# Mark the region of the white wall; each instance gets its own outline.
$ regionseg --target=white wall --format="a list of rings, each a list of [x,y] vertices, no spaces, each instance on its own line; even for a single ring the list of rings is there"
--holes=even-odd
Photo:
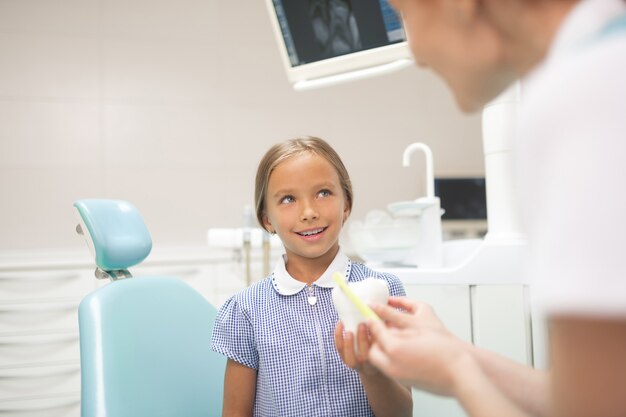
[[[417,198],[423,191],[420,175],[424,167],[418,157],[410,169],[401,168],[401,152],[410,142],[423,141],[433,147],[436,175],[470,175],[483,173],[479,116],[461,116],[445,86],[431,73],[413,68],[381,77],[317,91],[295,93],[287,83],[263,1],[259,0],[0,0],[0,250],[73,247],[84,244],[74,235],[73,200],[92,197],[129,199],[141,210],[157,244],[203,244],[207,227],[240,226],[244,204],[251,204],[256,164],[266,149],[275,142],[298,135],[309,134],[325,138],[339,151],[352,176],[356,196],[353,218],[363,217],[368,210],[384,207],[388,202]]]

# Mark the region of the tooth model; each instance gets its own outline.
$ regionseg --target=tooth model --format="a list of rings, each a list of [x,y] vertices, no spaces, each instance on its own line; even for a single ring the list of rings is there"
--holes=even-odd
[[[339,287],[334,287],[332,294],[332,299],[339,316],[339,319],[343,322],[345,330],[352,332],[356,335],[359,324],[368,320],[361,313],[355,304],[350,301],[350,300]],[[365,280],[348,284],[353,293],[360,298],[368,305],[373,303],[386,304],[389,297],[389,290],[385,281],[381,279],[371,278]]]

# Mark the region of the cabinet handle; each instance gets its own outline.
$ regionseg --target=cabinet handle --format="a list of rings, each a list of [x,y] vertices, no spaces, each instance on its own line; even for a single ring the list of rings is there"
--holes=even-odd
[[[18,345],[33,345],[52,344],[73,343],[78,342],[79,336],[76,332],[72,334],[65,334],[43,335],[39,334],[35,335],[13,336],[5,337],[0,338],[0,346],[5,345],[5,346]]]
[[[0,281],[67,281],[79,278],[81,274],[74,273],[70,274],[46,275],[25,275],[21,276],[17,275],[0,275]]]
[[[51,368],[53,369],[31,368],[27,367],[17,368],[7,370],[7,369],[0,371],[0,380],[6,379],[41,378],[75,374],[80,372],[80,366],[76,365],[65,365],[59,367],[49,366],[45,368]]]
[[[78,307],[78,303],[44,303],[12,304],[0,305],[0,313],[49,313],[76,310]]]
[[[27,413],[39,411],[45,411],[55,409],[69,408],[77,406],[80,404],[80,396],[75,396],[77,397],[54,399],[51,401],[41,401],[34,404],[32,399],[24,400],[23,405],[14,405],[0,404],[0,414],[14,415],[16,413]]]

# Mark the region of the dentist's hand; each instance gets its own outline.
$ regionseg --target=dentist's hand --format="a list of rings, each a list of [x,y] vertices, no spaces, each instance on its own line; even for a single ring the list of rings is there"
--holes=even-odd
[[[372,308],[385,323],[371,320],[368,324],[372,337],[369,357],[371,364],[389,376],[403,383],[441,395],[454,395],[458,379],[468,360],[473,361],[469,349],[471,345],[459,339],[448,331],[429,305],[402,297],[390,297],[388,305],[377,305]]]
[[[352,332],[344,331],[343,323],[339,320],[334,332],[334,336],[336,348],[343,362],[349,367],[356,370],[360,373],[364,373],[368,375],[373,375],[379,373],[378,370],[371,365],[368,358],[371,344],[371,339],[366,325],[362,323],[358,326],[356,338]]]

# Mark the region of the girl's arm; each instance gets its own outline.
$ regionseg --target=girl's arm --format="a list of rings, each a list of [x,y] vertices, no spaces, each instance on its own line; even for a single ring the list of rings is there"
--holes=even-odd
[[[228,359],[225,372],[224,385],[224,399],[222,413],[222,417],[252,417],[256,390],[257,372],[256,370],[245,366],[231,359]]]
[[[411,390],[379,371],[368,362],[368,354],[370,343],[368,331],[364,324],[359,325],[356,344],[352,332],[344,332],[343,324],[339,322],[336,327],[334,335],[336,347],[344,363],[357,371],[366,393],[370,407],[377,417],[396,416],[405,416],[410,417],[412,413],[412,401]],[[358,346],[358,355],[355,351],[355,345]]]

